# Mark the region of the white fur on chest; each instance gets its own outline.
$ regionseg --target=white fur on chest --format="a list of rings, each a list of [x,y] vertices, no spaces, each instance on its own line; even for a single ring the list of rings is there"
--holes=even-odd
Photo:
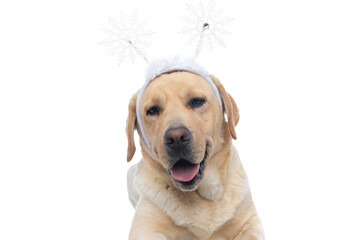
[[[222,184],[218,170],[213,166],[209,166],[206,174],[204,177],[203,181],[199,186],[197,190],[198,193],[204,198],[211,201],[216,201],[220,199],[222,197],[223,193],[223,184]]]
[[[144,196],[165,212],[174,222],[177,226],[181,226],[186,228],[199,238],[207,238],[223,224],[233,217],[237,207],[240,202],[240,198],[234,198],[234,192],[228,192],[224,191],[219,175],[210,168],[207,171],[213,171],[209,176],[215,177],[208,180],[204,178],[203,182],[199,187],[198,192],[183,192],[173,186],[167,186],[166,183],[159,180],[149,181],[145,175],[139,174],[136,177],[136,187],[140,194]]]

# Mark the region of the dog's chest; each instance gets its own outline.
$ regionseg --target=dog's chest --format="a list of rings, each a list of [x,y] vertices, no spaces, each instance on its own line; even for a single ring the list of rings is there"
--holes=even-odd
[[[237,204],[233,202],[234,200],[232,194],[234,193],[225,193],[221,200],[215,201],[210,201],[203,198],[196,192],[189,193],[180,191],[172,186],[168,186],[160,182],[149,182],[139,176],[137,183],[138,191],[139,189],[141,195],[144,195],[158,207],[164,211],[174,222],[178,226],[185,227],[195,235],[200,238],[207,238],[217,229],[226,222],[233,217]]]

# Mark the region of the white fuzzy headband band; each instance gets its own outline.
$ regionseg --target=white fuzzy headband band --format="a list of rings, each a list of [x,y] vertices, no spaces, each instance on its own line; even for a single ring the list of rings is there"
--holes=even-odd
[[[142,96],[145,90],[152,80],[161,75],[165,73],[170,72],[177,70],[181,70],[191,72],[196,74],[200,76],[206,80],[210,85],[212,87],[222,109],[222,103],[220,95],[218,90],[214,83],[210,78],[206,70],[195,61],[195,59],[189,59],[183,60],[179,58],[172,58],[174,59],[155,61],[150,63],[149,66],[146,77],[146,81],[140,90],[136,100],[136,114],[138,123],[143,137],[149,148],[150,144],[143,126],[139,107]]]

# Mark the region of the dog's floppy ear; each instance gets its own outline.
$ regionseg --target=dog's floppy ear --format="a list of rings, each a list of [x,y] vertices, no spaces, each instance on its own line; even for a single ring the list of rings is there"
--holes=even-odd
[[[126,125],[126,131],[128,143],[127,156],[127,160],[129,163],[135,154],[136,148],[134,140],[134,130],[135,132],[137,122],[136,117],[136,101],[138,93],[137,93],[133,95],[129,103],[128,110],[129,111],[127,120]]]
[[[233,139],[236,139],[237,137],[236,133],[235,128],[239,121],[239,111],[237,106],[234,100],[230,94],[225,91],[225,89],[219,80],[215,76],[211,75],[210,76],[210,77],[216,86],[220,94],[220,96],[222,100],[225,111],[227,115],[229,131]]]

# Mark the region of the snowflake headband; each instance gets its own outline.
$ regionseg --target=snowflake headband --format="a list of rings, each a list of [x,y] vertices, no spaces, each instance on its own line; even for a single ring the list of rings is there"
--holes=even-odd
[[[142,118],[139,107],[142,95],[147,87],[151,82],[153,80],[157,77],[166,73],[174,71],[185,71],[190,72],[196,74],[200,76],[208,82],[213,90],[220,105],[221,109],[223,109],[220,94],[217,88],[214,83],[210,78],[206,70],[195,61],[195,59],[189,59],[183,60],[179,58],[174,58],[170,60],[165,60],[155,61],[150,64],[148,70],[145,84],[143,85],[138,94],[136,101],[136,114],[139,127],[143,137],[148,147],[150,147],[150,144],[143,126],[142,122]]]
[[[122,14],[117,18],[109,18],[109,27],[104,29],[106,36],[101,43],[103,45],[108,48],[109,54],[117,57],[119,64],[127,60],[135,62],[136,57],[139,57],[148,63],[149,61],[145,49],[149,47],[150,43],[149,39],[154,35],[154,32],[147,29],[147,21],[140,18],[136,11],[132,15],[128,16]],[[211,50],[213,50],[215,44],[225,47],[224,40],[225,36],[229,34],[225,27],[232,21],[232,19],[224,15],[222,9],[217,7],[215,0],[202,0],[204,1],[199,1],[197,5],[186,4],[188,13],[186,17],[183,18],[184,26],[179,33],[184,34],[188,39],[188,44],[196,44],[195,53],[196,58],[204,48],[207,47]]]
[[[208,82],[212,88],[222,109],[222,103],[219,92],[215,85],[206,72],[194,59],[181,60],[180,58],[176,58],[160,61],[149,62],[144,49],[150,45],[146,38],[153,36],[153,32],[147,30],[145,21],[141,21],[136,13],[127,18],[122,14],[119,19],[113,18],[110,19],[110,28],[105,30],[108,37],[103,40],[102,44],[109,48],[109,54],[117,56],[119,64],[127,58],[133,62],[135,61],[135,57],[139,56],[149,64],[145,83],[140,90],[136,102],[136,110],[137,120],[143,137],[148,147],[151,147],[143,126],[139,106],[141,98],[146,88],[152,80],[161,75],[176,70],[191,72],[200,76]],[[189,43],[196,43],[195,57],[197,57],[206,44],[212,51],[214,43],[224,46],[224,36],[228,34],[224,27],[233,19],[223,16],[221,9],[217,9],[214,0],[209,0],[205,6],[201,0],[196,7],[187,3],[188,16],[184,20],[187,26],[183,28],[181,32],[189,37]]]

